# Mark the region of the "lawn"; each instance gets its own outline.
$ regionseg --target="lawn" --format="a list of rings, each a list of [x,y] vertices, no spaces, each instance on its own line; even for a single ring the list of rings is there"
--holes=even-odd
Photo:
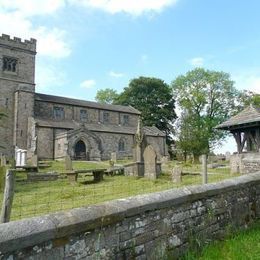
[[[204,247],[200,255],[196,255],[192,253],[188,253],[184,258],[184,260],[218,260],[222,259],[225,260],[244,260],[248,259],[255,260],[260,260],[260,221],[258,221],[248,229],[241,232],[229,238],[224,241],[216,241],[209,245]]]
[[[128,177],[122,175],[110,176],[105,176],[103,181],[98,183],[92,183],[93,176],[88,176],[80,175],[78,182],[73,185],[68,182],[64,174],[56,181],[26,182],[26,173],[22,172],[17,172],[16,177],[15,195],[14,199],[11,219],[13,220],[40,215],[52,212],[99,203],[105,201],[132,196],[139,194],[149,193],[188,185],[201,184],[201,175],[185,175],[182,179],[182,183],[179,184],[172,182],[170,174],[164,172],[156,181],[148,180],[144,178]],[[110,162],[73,162],[73,169],[84,169],[107,168]],[[208,177],[208,182],[214,182],[233,177],[225,170],[221,172],[210,173]],[[45,163],[51,165],[41,170],[45,172],[50,171],[64,172],[64,162],[59,162],[51,161]],[[169,162],[169,169],[173,166],[173,162]],[[195,171],[191,167],[190,171]],[[0,200],[2,201],[1,195]]]

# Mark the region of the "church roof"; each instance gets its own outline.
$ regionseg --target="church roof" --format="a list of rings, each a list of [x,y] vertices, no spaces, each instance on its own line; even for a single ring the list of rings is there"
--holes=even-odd
[[[103,132],[127,134],[135,135],[136,131],[136,127],[125,126],[119,125],[108,125],[100,123],[101,124],[85,123],[85,126],[88,130],[96,132]],[[41,127],[55,128],[64,129],[76,129],[80,127],[81,123],[74,121],[69,121],[65,120],[61,121],[56,121],[44,119],[41,119],[35,118],[36,124]],[[144,128],[143,126],[144,133],[148,136],[158,136],[165,137],[165,134],[157,128],[155,126],[151,127],[145,126]]]
[[[138,114],[137,115],[142,114],[138,110],[131,106],[113,105],[107,104],[103,104],[96,102],[89,101],[64,97],[59,96],[47,95],[48,94],[35,93],[35,100],[39,101],[55,103],[71,105],[100,109],[105,110],[116,111],[124,113]]]
[[[246,125],[256,123],[260,123],[260,107],[256,107],[252,105],[250,105],[239,113],[216,127],[216,128],[221,129],[227,130],[233,127],[239,128],[237,127],[243,127]]]

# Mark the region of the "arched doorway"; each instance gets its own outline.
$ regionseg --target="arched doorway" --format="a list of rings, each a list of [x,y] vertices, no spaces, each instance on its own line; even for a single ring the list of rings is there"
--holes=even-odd
[[[87,151],[85,143],[81,140],[80,140],[76,143],[75,147],[75,151],[74,151],[75,156],[75,160],[89,160]]]

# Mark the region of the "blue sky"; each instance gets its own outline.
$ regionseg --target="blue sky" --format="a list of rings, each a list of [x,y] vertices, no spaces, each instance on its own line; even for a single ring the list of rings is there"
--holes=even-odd
[[[39,92],[85,99],[94,100],[97,90],[105,88],[112,88],[121,91],[133,77],[146,76],[158,77],[169,83],[177,76],[199,66],[209,69],[220,70],[230,73],[236,87],[240,89],[249,89],[260,93],[260,14],[260,1],[256,0],[220,0],[216,1],[202,0],[135,0],[129,1],[116,0],[0,0],[0,32],[27,39],[32,37],[37,39],[38,51],[36,65],[36,90]]]

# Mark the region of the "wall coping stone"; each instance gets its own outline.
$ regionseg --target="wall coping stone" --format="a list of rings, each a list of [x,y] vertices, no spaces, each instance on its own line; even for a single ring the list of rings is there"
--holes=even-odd
[[[0,254],[10,252],[35,245],[43,242],[93,230],[96,228],[109,225],[121,221],[125,218],[144,213],[146,211],[151,211],[170,207],[204,198],[206,193],[208,198],[209,197],[233,190],[240,189],[253,183],[260,184],[260,172],[258,172],[222,181],[217,183],[213,183],[204,185],[196,185],[182,188],[178,188],[149,194],[139,195],[122,199],[119,199],[95,205],[68,210],[32,218],[0,224]]]

